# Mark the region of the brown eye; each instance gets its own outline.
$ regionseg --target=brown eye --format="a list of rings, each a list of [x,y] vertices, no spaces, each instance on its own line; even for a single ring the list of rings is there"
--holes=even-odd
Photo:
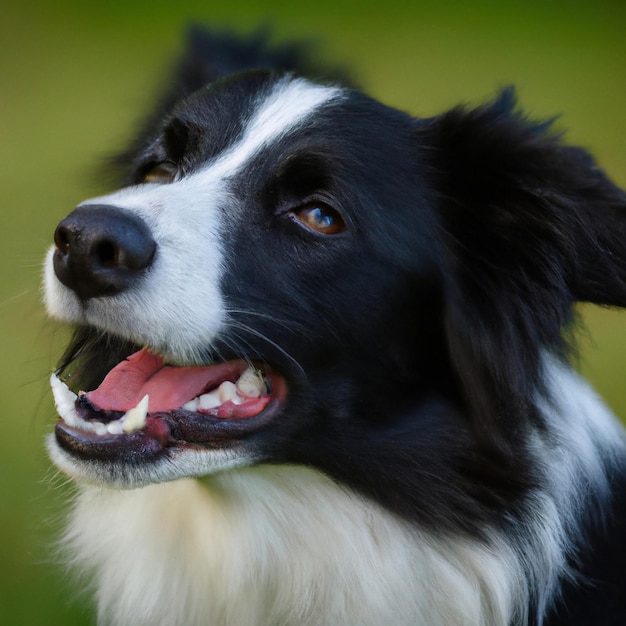
[[[155,183],[164,184],[173,182],[175,180],[178,173],[178,168],[176,164],[168,161],[164,161],[151,166],[144,174],[142,180],[143,183]]]
[[[290,214],[303,225],[314,232],[326,235],[334,235],[346,231],[346,225],[339,212],[329,206],[322,203],[316,203],[293,210]]]

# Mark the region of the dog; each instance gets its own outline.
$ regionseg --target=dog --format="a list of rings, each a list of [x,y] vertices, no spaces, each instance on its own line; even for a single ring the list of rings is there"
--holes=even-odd
[[[54,464],[79,484],[64,540],[72,564],[92,579],[100,622],[121,625],[238,625],[616,626],[626,623],[626,440],[619,422],[570,365],[576,301],[626,307],[626,194],[611,182],[585,150],[566,145],[547,122],[531,121],[519,110],[511,88],[483,107],[461,106],[431,118],[417,118],[370,99],[334,69],[319,69],[298,45],[275,47],[262,36],[237,37],[194,28],[174,81],[129,147],[115,161],[121,188],[82,203],[58,225],[45,265],[44,294],[49,315],[75,327],[75,334],[51,381],[59,420],[47,443]]]

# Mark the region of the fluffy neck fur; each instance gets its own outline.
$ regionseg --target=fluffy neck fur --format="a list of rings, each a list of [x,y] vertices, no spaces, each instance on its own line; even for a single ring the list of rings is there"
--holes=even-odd
[[[122,625],[190,626],[204,624],[271,625],[355,624],[377,626],[385,623],[441,626],[526,624],[528,606],[536,606],[540,615],[558,591],[558,581],[567,575],[566,559],[575,546],[569,538],[579,536],[581,511],[588,506],[578,486],[592,481],[597,493],[607,492],[606,473],[600,452],[606,457],[619,439],[612,418],[584,383],[570,372],[553,365],[552,383],[566,403],[549,402],[543,408],[553,428],[548,437],[537,437],[535,455],[547,476],[547,487],[532,498],[518,537],[506,537],[494,532],[488,545],[462,537],[434,535],[418,529],[314,470],[295,466],[261,466],[224,472],[202,481],[182,480],[125,492],[82,486],[65,539],[79,568],[93,572],[101,622]]]
[[[459,625],[504,623],[519,600],[511,592],[522,577],[513,554],[503,544],[496,552],[468,540],[435,538],[417,531],[384,510],[337,485],[317,472],[302,467],[264,467],[228,472],[205,483],[187,479],[131,491],[113,491],[83,487],[74,512],[68,538],[81,564],[94,569],[101,618],[104,623],[144,625],[257,624],[380,624],[390,620],[397,624]]]

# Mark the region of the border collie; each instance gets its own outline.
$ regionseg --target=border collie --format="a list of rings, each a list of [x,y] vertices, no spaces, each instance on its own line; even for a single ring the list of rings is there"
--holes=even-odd
[[[547,124],[531,121],[518,110],[510,89],[489,104],[420,119],[378,103],[329,72],[318,71],[296,47],[274,49],[259,38],[235,38],[194,30],[174,84],[119,160],[120,190],[83,202],[59,224],[45,266],[45,296],[49,314],[76,327],[74,338],[51,381],[60,420],[47,444],[54,463],[80,485],[65,539],[73,564],[92,575],[100,623],[132,625],[355,625],[492,626],[623,625],[626,621],[626,441],[622,427],[570,365],[570,337],[576,301],[626,307],[626,197],[582,149],[564,145]]]

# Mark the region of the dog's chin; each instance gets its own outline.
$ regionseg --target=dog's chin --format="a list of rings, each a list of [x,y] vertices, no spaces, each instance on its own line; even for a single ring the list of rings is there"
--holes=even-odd
[[[54,433],[47,441],[52,461],[66,474],[79,481],[121,488],[131,488],[153,483],[206,475],[258,461],[260,456],[254,442],[254,434],[264,429],[282,412],[287,394],[285,379],[264,364],[253,364],[242,359],[199,367],[179,367],[165,364],[161,357],[142,349],[111,369],[97,389],[76,394],[53,373],[51,384],[59,418]]]
[[[223,471],[253,464],[262,460],[253,450],[244,445],[234,446],[228,449],[172,449],[158,458],[149,460],[137,459],[133,461],[128,459],[112,460],[87,460],[76,456],[64,449],[58,442],[54,433],[47,437],[48,452],[54,464],[64,473],[77,482],[119,489],[132,489],[156,483],[167,482],[184,478],[199,478]]]

